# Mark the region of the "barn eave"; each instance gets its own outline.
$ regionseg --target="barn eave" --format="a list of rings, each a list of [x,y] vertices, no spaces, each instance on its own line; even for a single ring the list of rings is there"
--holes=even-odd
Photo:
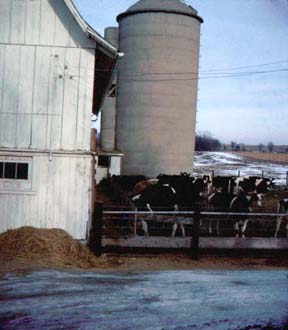
[[[93,39],[100,47],[106,55],[114,59],[117,55],[117,49],[108,42],[98,33],[85,21],[77,9],[75,5],[72,0],[64,0],[65,3],[67,7],[68,8],[78,24],[81,28],[88,38]]]

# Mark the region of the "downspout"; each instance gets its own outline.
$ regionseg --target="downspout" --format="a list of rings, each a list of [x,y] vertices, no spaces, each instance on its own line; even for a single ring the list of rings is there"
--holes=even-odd
[[[114,80],[118,70],[119,70],[119,65],[120,67],[121,59],[126,55],[122,52],[117,52],[116,60],[116,64],[115,64],[110,78],[106,88],[102,99],[100,105],[99,109],[101,110],[105,101],[105,99],[107,95]]]
[[[51,121],[50,136],[49,156],[49,161],[51,162],[53,158],[52,142],[54,122],[55,109],[56,97],[57,88],[57,84],[58,60],[58,54],[55,54],[54,57],[54,69],[53,78],[54,82],[53,91],[53,105],[51,117]]]

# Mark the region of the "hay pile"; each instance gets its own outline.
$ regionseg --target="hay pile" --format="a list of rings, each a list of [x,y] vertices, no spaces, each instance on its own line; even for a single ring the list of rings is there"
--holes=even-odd
[[[20,265],[30,265],[44,267],[53,267],[86,268],[101,267],[105,268],[105,261],[95,257],[86,246],[82,246],[79,242],[75,241],[70,235],[63,230],[59,229],[38,229],[31,227],[23,227],[14,230],[10,230],[0,235],[0,259],[1,263],[17,262]]]

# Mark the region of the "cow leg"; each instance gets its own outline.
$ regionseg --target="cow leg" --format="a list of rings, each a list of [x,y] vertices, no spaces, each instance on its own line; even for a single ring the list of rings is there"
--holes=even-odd
[[[286,236],[288,239],[288,224],[287,222],[285,229],[286,227]]]
[[[276,228],[274,236],[274,238],[277,238],[279,230],[280,230],[281,225],[282,221],[282,217],[278,217],[277,220]]]
[[[242,237],[245,237],[245,234],[249,220],[250,219],[245,219],[245,220],[242,226],[241,227],[241,231]]]
[[[239,221],[235,222],[234,227],[235,233],[235,237],[239,237],[239,222],[237,222]]]
[[[148,235],[149,237],[148,230],[148,225],[146,221],[142,219],[139,219],[138,225],[137,223],[138,228],[140,228],[143,233],[143,235],[147,237]]]
[[[177,223],[174,223],[172,227],[172,230],[171,237],[175,237],[175,236],[177,229],[178,226]]]
[[[181,232],[182,232],[182,236],[185,237],[186,236],[185,233],[185,229],[183,224],[180,224]]]
[[[216,220],[216,230],[217,236],[220,236],[220,221],[218,220]]]
[[[144,233],[144,236],[147,237],[149,236],[148,231],[148,226],[147,222],[142,219],[141,222],[142,229]]]
[[[209,227],[208,231],[209,229],[209,234],[212,235],[213,230],[212,226],[212,222],[214,221],[210,220],[209,221]]]

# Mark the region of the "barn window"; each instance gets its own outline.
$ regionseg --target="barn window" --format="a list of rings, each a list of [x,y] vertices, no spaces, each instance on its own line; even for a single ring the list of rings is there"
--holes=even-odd
[[[108,156],[98,156],[98,166],[103,167],[107,167],[107,169],[110,165],[110,157]]]
[[[24,180],[28,180],[28,174],[29,164],[27,163],[7,162],[0,162],[0,179],[7,179]]]

